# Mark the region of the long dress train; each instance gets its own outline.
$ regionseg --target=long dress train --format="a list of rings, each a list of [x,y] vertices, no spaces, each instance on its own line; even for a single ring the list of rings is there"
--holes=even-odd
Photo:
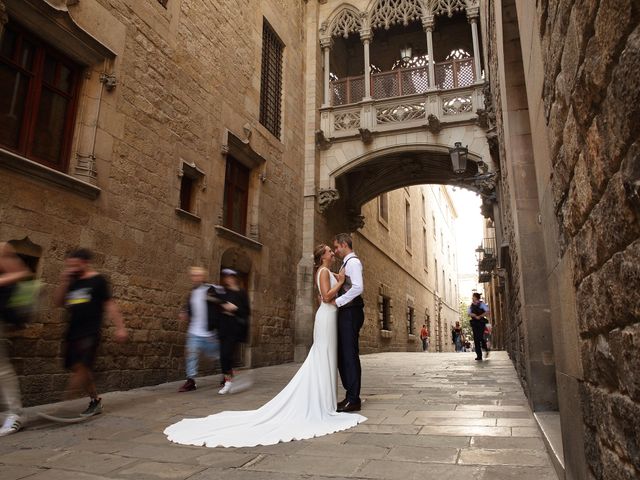
[[[247,447],[312,438],[348,429],[367,419],[356,413],[336,413],[337,348],[337,309],[333,304],[322,303],[316,313],[313,336],[313,344],[306,359],[296,374],[282,391],[259,409],[250,411],[224,411],[204,418],[184,419],[166,428],[164,433],[170,441],[181,444],[214,447]],[[331,286],[335,285],[335,278],[330,274]]]

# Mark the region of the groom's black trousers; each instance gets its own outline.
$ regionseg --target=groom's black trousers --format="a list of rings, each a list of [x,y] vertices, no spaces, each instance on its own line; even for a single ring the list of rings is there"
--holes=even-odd
[[[361,374],[361,366],[359,356],[359,332],[364,322],[364,308],[360,306],[358,307],[344,307],[339,309],[338,314],[338,367],[342,384],[346,391],[346,399],[350,402],[360,402]]]

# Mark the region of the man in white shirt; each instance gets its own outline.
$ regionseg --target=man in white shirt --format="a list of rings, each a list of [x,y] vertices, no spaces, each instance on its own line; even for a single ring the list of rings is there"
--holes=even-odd
[[[363,282],[362,263],[352,250],[352,237],[346,233],[340,233],[334,239],[334,249],[336,254],[344,260],[341,268],[345,273],[345,281],[335,301],[338,311],[338,368],[343,386],[346,391],[346,398],[338,403],[337,412],[355,412],[361,409],[360,389],[361,385],[361,366],[359,356],[359,332],[364,322]]]
[[[203,353],[212,359],[219,359],[219,341],[215,332],[209,329],[212,312],[207,301],[207,292],[211,286],[205,283],[206,271],[200,267],[190,267],[189,273],[192,284],[192,289],[186,306],[180,313],[179,318],[183,321],[189,320],[185,350],[186,360],[186,374],[187,378],[184,384],[180,387],[179,392],[191,391],[197,389],[195,378],[198,373],[199,354]]]

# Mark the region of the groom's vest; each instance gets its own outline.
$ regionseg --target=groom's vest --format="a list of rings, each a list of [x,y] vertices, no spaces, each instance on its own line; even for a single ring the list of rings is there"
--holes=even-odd
[[[362,297],[363,296],[359,295],[348,303],[340,307],[341,308],[364,307],[364,302]],[[342,286],[339,291],[339,297],[345,294],[352,288],[352,283],[350,277],[345,275],[345,280]],[[346,269],[346,264],[352,259],[358,257],[354,255],[345,261],[342,267],[344,269]]]

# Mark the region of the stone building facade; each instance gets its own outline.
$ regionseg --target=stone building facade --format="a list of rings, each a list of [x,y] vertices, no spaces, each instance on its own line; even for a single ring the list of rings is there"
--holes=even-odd
[[[640,368],[638,298],[640,283],[640,204],[637,197],[640,180],[638,138],[640,87],[637,72],[640,67],[640,6],[635,2],[497,0],[483,4],[491,97],[487,105],[494,120],[488,135],[495,161],[500,165],[497,201],[493,213],[500,258],[489,289],[503,308],[499,340],[512,356],[530,401],[542,424],[557,411],[564,452],[556,462],[562,478],[632,479],[640,477],[640,414],[637,373]]]
[[[25,404],[60,398],[66,378],[60,361],[64,314],[50,305],[51,294],[58,282],[66,250],[79,245],[92,249],[96,256],[95,266],[110,277],[114,294],[130,330],[130,341],[116,345],[106,332],[97,367],[101,390],[122,389],[183,378],[184,326],[176,318],[189,290],[187,267],[196,264],[208,268],[214,281],[222,267],[237,268],[243,275],[253,302],[253,326],[248,361],[256,366],[293,360],[293,314],[296,288],[295,265],[301,255],[302,189],[303,122],[304,56],[296,46],[304,41],[304,4],[293,0],[212,2],[100,0],[2,0],[4,34],[2,70],[18,69],[11,39],[19,38],[23,48],[32,47],[60,61],[59,79],[66,68],[73,69],[75,116],[68,117],[68,146],[56,165],[4,137],[0,150],[0,239],[13,240],[19,252],[29,257],[45,287],[42,318],[25,330],[11,334],[11,355],[20,377]],[[281,123],[277,130],[265,127],[261,114],[261,67],[266,24],[283,51]],[[230,162],[245,175],[246,205],[236,202],[241,215],[235,218],[227,197]],[[2,108],[8,110],[9,87],[3,77]],[[54,134],[55,114],[50,114],[50,125],[42,130]]]

